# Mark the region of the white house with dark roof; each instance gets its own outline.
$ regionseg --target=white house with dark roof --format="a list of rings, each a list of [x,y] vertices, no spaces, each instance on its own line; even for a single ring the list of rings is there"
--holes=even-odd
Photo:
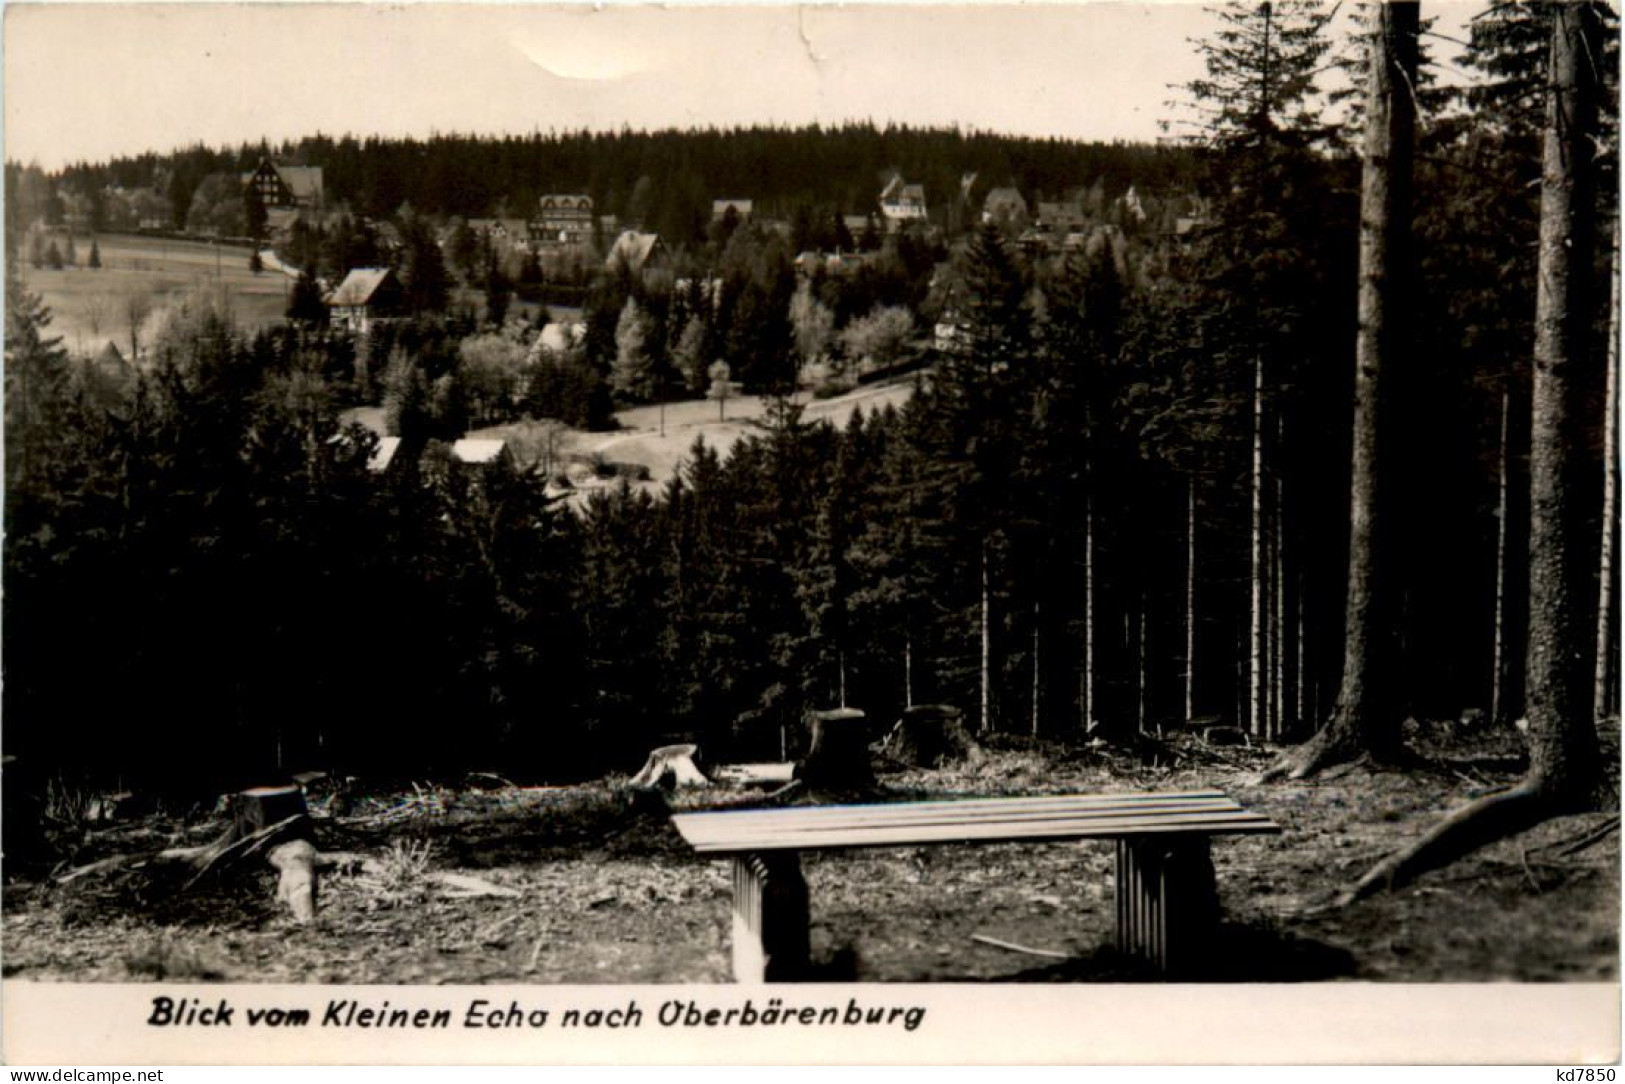
[[[451,455],[457,462],[471,466],[488,467],[503,461],[505,457],[511,457],[505,439],[464,438],[455,441],[451,447]]]
[[[912,222],[924,222],[927,217],[927,209],[923,185],[906,183],[900,174],[893,174],[880,194],[881,213],[890,231]]]
[[[404,306],[404,293],[390,268],[367,267],[352,269],[326,299],[329,309],[331,326],[362,334],[367,333],[375,321],[399,315]]]
[[[384,473],[389,469],[402,443],[401,438],[397,436],[385,436],[380,438],[369,459],[367,466],[369,471],[376,473]]]
[[[618,262],[624,262],[633,272],[641,272],[651,268],[664,254],[658,235],[634,230],[625,230],[617,237],[605,261],[605,266],[613,269]]]

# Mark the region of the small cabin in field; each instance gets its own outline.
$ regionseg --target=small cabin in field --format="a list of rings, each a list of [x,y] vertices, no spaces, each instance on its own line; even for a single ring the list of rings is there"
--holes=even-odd
[[[400,315],[404,307],[404,293],[392,270],[388,268],[357,268],[351,270],[327,299],[332,327],[366,335],[375,321]]]

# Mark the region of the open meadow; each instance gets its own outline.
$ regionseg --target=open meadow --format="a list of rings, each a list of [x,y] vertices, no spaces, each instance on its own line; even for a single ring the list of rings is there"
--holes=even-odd
[[[95,353],[111,341],[127,356],[131,339],[130,315],[132,299],[138,310],[147,309],[140,321],[138,336],[145,346],[146,333],[160,322],[168,309],[187,295],[224,290],[237,326],[249,333],[283,318],[291,280],[269,268],[257,274],[249,269],[249,251],[243,247],[133,235],[103,234],[96,237],[102,268],[86,267],[92,245],[89,237],[75,238],[77,266],[58,270],[21,266],[23,286],[40,295],[52,312],[51,333],[61,336],[64,346],[75,353]]]

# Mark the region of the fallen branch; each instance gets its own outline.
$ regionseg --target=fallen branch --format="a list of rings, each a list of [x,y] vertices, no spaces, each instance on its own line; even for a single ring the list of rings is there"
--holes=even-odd
[[[969,938],[973,941],[999,948],[1039,957],[1063,960],[1072,959],[1070,954],[1027,946],[1003,940],[985,934],[974,934]]]
[[[507,915],[486,926],[476,934],[476,939],[483,945],[490,945],[501,944],[496,939],[496,934],[522,917],[521,913],[515,912]]]
[[[190,848],[191,856],[188,860],[198,868],[182,889],[189,889],[208,873],[222,864],[251,856],[267,846],[274,839],[282,843],[280,837],[292,832],[299,822],[308,820],[308,815],[302,812],[293,814],[275,823],[267,825],[248,834],[239,836],[235,825],[217,842],[202,848]]]
[[[792,780],[782,786],[762,796],[759,801],[765,805],[781,802],[798,792],[804,785],[801,780]]]
[[[1530,867],[1527,848],[1520,852],[1521,863],[1523,871],[1528,882],[1534,889],[1539,896],[1544,894],[1541,884]]]
[[[458,890],[458,895],[466,897],[487,896],[510,898],[519,898],[523,895],[519,890],[506,886],[499,885],[470,876],[448,872],[433,872],[426,875],[430,880]]]
[[[57,876],[55,880],[58,885],[66,884],[83,877],[106,872],[116,869],[128,867],[138,867],[153,859],[154,855],[119,854],[71,869]]]
[[[1585,834],[1558,853],[1562,856],[1568,857],[1579,853],[1605,838],[1620,827],[1621,821],[1620,816],[1614,816],[1600,826]]]

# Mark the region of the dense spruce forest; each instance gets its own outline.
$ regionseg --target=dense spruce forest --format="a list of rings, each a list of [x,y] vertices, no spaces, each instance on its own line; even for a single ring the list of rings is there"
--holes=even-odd
[[[316,135],[275,145],[262,142],[218,149],[200,146],[102,163],[70,164],[47,185],[25,184],[16,165],[7,223],[27,223],[52,214],[55,193],[82,193],[93,215],[106,187],[152,188],[164,195],[176,229],[184,228],[196,191],[212,175],[252,170],[263,156],[322,166],[328,200],[370,218],[387,219],[405,205],[430,215],[473,217],[529,214],[542,194],[585,192],[600,213],[643,225],[674,245],[705,240],[714,198],[751,198],[760,214],[787,219],[802,208],[856,215],[873,213],[879,189],[892,170],[921,185],[945,209],[967,173],[978,175],[987,184],[1014,184],[1030,198],[1060,199],[1074,188],[1094,185],[1109,198],[1119,197],[1132,185],[1165,192],[1192,188],[1197,166],[1188,150],[1172,146],[1097,143],[855,123],[843,126],[712,130],[539,133],[501,138],[441,134],[423,139]]]
[[[414,317],[359,345],[323,326],[319,294],[296,294],[286,325],[248,334],[207,294],[174,308],[125,377],[53,339],[49,313],[15,276],[6,283],[6,751],[66,770],[158,783],[191,777],[203,749],[233,778],[308,765],[406,777],[472,767],[543,780],[630,769],[662,739],[696,739],[715,759],[778,759],[782,728],[812,709],[852,704],[885,721],[909,704],[952,703],[979,729],[1082,743],[1221,721],[1273,742],[1307,738],[1333,711],[1344,654],[1361,161],[1312,75],[1355,44],[1334,40],[1321,4],[1274,4],[1274,77],[1234,38],[1201,43],[1214,77],[1181,90],[1213,123],[1180,144],[1109,146],[902,127],[402,138],[312,136],[280,147],[200,148],[46,172],[8,163],[7,246],[20,253],[29,230],[112,186],[157,188],[185,209],[206,177],[273,155],[323,167],[329,195],[359,221],[394,221]],[[1401,716],[1510,724],[1522,715],[1530,410],[1548,7],[1496,4],[1472,24],[1469,92],[1429,90],[1419,117],[1403,353],[1394,371],[1390,469],[1402,607],[1392,688]],[[580,429],[611,424],[615,407],[705,393],[718,360],[748,390],[778,397],[764,421],[725,456],[699,443],[670,483],[562,499],[543,469],[466,470],[446,445],[480,423],[555,419]],[[548,191],[590,192],[599,210],[658,233],[679,263],[664,279],[596,261],[583,293],[584,342],[560,357],[535,349],[539,327],[506,318],[505,270],[441,255],[433,231],[453,218],[524,212]],[[889,169],[932,194],[928,228],[887,233],[857,278],[797,274],[794,244],[760,221],[715,228],[712,198],[753,197],[760,218],[804,222],[870,212]],[[904,406],[857,414],[844,428],[805,419],[810,375],[871,358],[886,309],[904,314],[888,356],[915,386]],[[1040,200],[1096,197],[1079,245],[1040,253],[954,196],[967,173]],[[1605,365],[1609,291],[1591,290],[1582,473],[1588,507],[1576,539],[1602,595]],[[340,412],[379,403],[411,450],[386,474],[368,469],[377,438]],[[326,276],[379,256],[327,239],[319,260]],[[1613,135],[1606,132],[1595,213],[1613,221]],[[483,311],[447,300],[458,283],[485,297]],[[1606,243],[1593,260],[1596,283],[1614,273]],[[1253,34],[1257,11],[1242,6],[1234,25]],[[1131,186],[1151,211],[1122,210]],[[1615,654],[1612,615],[1599,657]]]

